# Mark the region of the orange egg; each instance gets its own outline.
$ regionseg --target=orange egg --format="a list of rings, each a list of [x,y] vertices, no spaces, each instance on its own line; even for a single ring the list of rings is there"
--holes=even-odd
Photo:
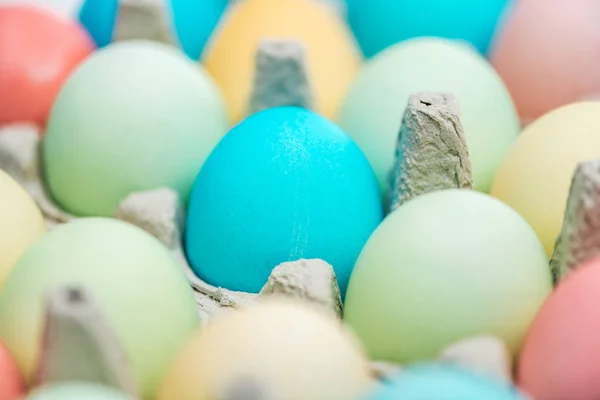
[[[33,122],[43,126],[47,119],[51,107],[64,82],[75,66],[93,50],[93,44],[85,31],[76,23],[44,9],[28,6],[8,6],[0,8],[0,125],[18,122]]]
[[[307,69],[313,92],[316,112],[333,119],[350,83],[359,69],[360,58],[357,46],[349,30],[334,11],[327,5],[316,1],[298,0],[246,0],[234,6],[224,19],[224,23],[217,30],[216,36],[208,47],[204,61],[208,71],[215,79],[222,90],[233,120],[238,121],[244,118],[248,105],[254,77],[255,54],[262,39],[294,39],[304,43],[307,54]]]
[[[491,61],[507,85],[514,99],[522,120],[528,122],[555,108],[578,100],[591,98],[600,94],[600,75],[597,68],[600,63],[600,25],[597,20],[600,15],[600,2],[596,0],[529,0],[516,1],[505,25],[492,48]]]
[[[1,342],[0,344],[0,400],[14,400],[19,399],[21,395],[25,392],[25,388],[23,380],[15,363],[11,355]]]
[[[600,400],[600,315],[600,257],[588,261],[564,280],[548,298],[538,313],[531,326],[521,354],[518,373],[518,382],[535,400]]]

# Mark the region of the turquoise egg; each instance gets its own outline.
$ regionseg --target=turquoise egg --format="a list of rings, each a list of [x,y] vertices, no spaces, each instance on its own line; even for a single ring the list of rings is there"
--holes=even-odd
[[[395,380],[384,383],[373,392],[364,398],[364,400],[489,400],[526,400],[525,396],[519,393],[513,386],[489,379],[480,375],[454,367],[433,364],[414,366],[403,370]]]
[[[333,265],[341,289],[344,294],[355,261],[367,239],[382,220],[382,207],[375,175],[366,158],[349,136],[327,119],[304,109],[292,107],[280,107],[258,113],[241,122],[224,137],[210,155],[197,177],[190,198],[185,236],[186,251],[193,270],[201,278],[211,284],[233,290],[258,292],[266,282],[273,268],[283,262],[301,259],[320,258]]]
[[[73,382],[71,383],[62,383],[45,386],[37,389],[30,393],[26,400],[113,400],[133,400],[133,398],[112,388],[102,386],[95,384],[80,382]]]
[[[347,0],[348,6],[348,21],[365,55],[371,57],[391,45],[410,38],[425,36],[433,36],[451,39],[460,39],[470,43],[481,53],[486,53],[497,28],[501,23],[502,18],[512,0],[357,0]]]
[[[165,2],[169,7],[167,14],[171,19],[171,32],[185,53],[192,59],[199,59],[203,49],[211,34],[218,23],[227,5],[227,0],[171,0]],[[107,46],[112,40],[115,27],[119,4],[119,0],[85,0],[79,14],[79,18],[94,40],[99,47]]]

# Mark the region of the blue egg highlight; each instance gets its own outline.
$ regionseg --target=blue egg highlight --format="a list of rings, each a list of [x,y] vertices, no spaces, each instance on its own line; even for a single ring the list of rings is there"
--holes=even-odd
[[[510,7],[513,0],[357,0],[347,0],[348,12],[348,21],[362,50],[366,57],[372,57],[389,46],[407,39],[424,36],[431,36],[463,40],[468,42],[482,54],[487,54],[488,49],[498,27],[502,25],[503,17]]]
[[[169,14],[172,20],[172,32],[183,50],[191,59],[198,60],[205,46],[228,4],[228,0],[171,0],[167,3],[170,7]],[[98,47],[104,47],[112,41],[119,5],[119,0],[85,0],[79,14],[79,20],[88,31]]]
[[[349,136],[327,119],[304,109],[292,107],[281,107],[260,112],[244,120],[230,131],[215,148],[199,172],[190,197],[185,235],[185,249],[193,271],[202,279],[213,285],[229,289],[256,293],[264,286],[273,268],[283,262],[303,259],[320,258],[331,264],[335,271],[340,288],[344,296],[355,261],[368,238],[382,220],[382,208],[377,182],[373,171],[366,158]]]
[[[421,365],[403,369],[397,378],[384,383],[362,400],[486,400],[526,400],[525,396],[520,393],[515,387],[457,367],[433,364],[431,365]]]

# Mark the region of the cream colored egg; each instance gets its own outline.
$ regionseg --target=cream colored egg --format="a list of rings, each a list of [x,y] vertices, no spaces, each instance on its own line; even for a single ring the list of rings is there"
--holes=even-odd
[[[0,291],[6,277],[23,252],[44,233],[46,229],[43,217],[37,205],[24,189],[4,171],[0,170]]]
[[[347,400],[360,398],[372,384],[363,350],[353,336],[335,319],[303,304],[279,299],[269,301],[217,317],[212,323],[201,329],[183,349],[159,389],[157,400],[209,400],[222,398],[239,384],[237,390],[248,391],[250,381],[267,396],[274,399],[333,400]]]

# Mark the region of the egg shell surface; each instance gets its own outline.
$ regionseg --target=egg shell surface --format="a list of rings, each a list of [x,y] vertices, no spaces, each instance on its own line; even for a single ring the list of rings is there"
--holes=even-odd
[[[12,356],[8,351],[4,345],[0,342],[0,399],[5,400],[18,400],[25,391],[25,384]]]
[[[361,249],[382,218],[382,208],[374,174],[367,160],[349,136],[331,122],[315,113],[296,107],[280,107],[257,113],[233,128],[217,146],[204,165],[195,182],[188,209],[185,237],[185,244],[188,258],[195,273],[209,283],[232,290],[258,292],[266,282],[272,270],[280,263],[302,259],[320,258],[332,265],[343,294],[355,261]]]
[[[22,256],[0,292],[0,338],[11,352],[26,380],[31,381],[39,351],[39,337],[42,332],[45,312],[43,303],[48,291],[62,285],[78,285],[89,291],[118,337],[144,399],[152,398],[158,380],[184,342],[195,329],[198,323],[195,298],[181,267],[166,248],[155,237],[130,224],[109,218],[84,218],[60,225],[45,235]]]
[[[217,30],[203,58],[208,71],[215,79],[223,91],[231,117],[237,122],[243,119],[247,112],[254,79],[256,53],[262,40],[267,39],[292,39],[300,41],[306,48],[306,66],[314,98],[315,111],[329,118],[333,118],[349,86],[359,69],[361,58],[356,44],[350,31],[330,6],[317,1],[297,0],[244,0],[231,9]]]
[[[215,318],[211,323],[200,329],[184,348],[167,374],[158,393],[157,400],[206,400],[223,398],[225,394],[237,380],[253,380],[267,395],[277,399],[332,400],[342,400],[355,399],[367,392],[372,382],[364,352],[355,337],[334,317],[303,303],[279,298],[275,300],[271,299]]]
[[[508,0],[456,0],[450,1],[428,0],[348,0],[348,19],[351,27],[365,55],[371,57],[388,47],[404,40],[419,37],[429,36],[463,40],[469,43],[481,53],[485,54],[497,28],[501,24],[506,9],[511,5],[512,1]]]
[[[85,61],[69,79],[53,107],[43,146],[44,166],[48,186],[55,200],[66,210],[79,216],[111,216],[119,203],[132,192],[167,186],[177,192],[186,203],[194,180],[205,159],[227,130],[229,124],[223,102],[216,86],[201,68],[175,49],[163,44],[147,41],[125,41],[102,49]]]
[[[69,382],[67,383],[59,383],[41,387],[33,390],[25,400],[133,400],[133,398],[112,388],[89,383],[77,382]]]
[[[597,306],[600,297],[598,290],[600,283],[600,258],[594,258],[584,263],[562,281],[544,304],[533,322],[529,331],[519,360],[518,383],[537,400],[569,399],[574,400],[591,400],[600,398],[600,368],[596,362],[600,354],[600,341],[596,333],[600,326],[600,310]]]
[[[528,123],[558,107],[577,101],[600,96],[600,76],[597,72],[597,66],[600,62],[600,53],[598,49],[600,41],[600,26],[597,22],[597,17],[600,13],[600,3],[595,0],[528,0],[515,2],[513,10],[507,18],[506,25],[500,32],[491,52],[491,60],[494,66],[509,88],[522,120]]]
[[[26,122],[45,126],[52,105],[65,82],[77,65],[91,53],[94,48],[93,42],[82,28],[74,22],[42,8],[28,5],[11,5],[0,8],[0,125]]]
[[[23,188],[4,171],[0,169],[0,292],[6,278],[22,254],[45,233],[46,227],[42,214],[35,202]]]
[[[483,334],[493,335],[503,340],[514,356],[517,351],[533,317],[552,289],[550,272],[543,248],[530,226],[514,210],[488,195],[465,189],[449,189],[422,195],[406,202],[390,214],[372,235],[360,255],[350,280],[344,311],[344,319],[360,338],[372,359],[406,363],[422,361],[434,358],[447,346],[460,340]]]
[[[560,233],[572,178],[578,164],[585,161],[600,158],[600,117],[600,102],[582,102],[568,105],[552,111],[527,126],[504,160],[496,176],[490,193],[516,210],[530,223],[545,247],[548,258],[552,255],[557,237]]]
[[[336,119],[339,124],[356,142],[368,158],[375,171],[383,194],[388,190],[388,175],[393,165],[397,140],[405,110],[410,96],[422,92],[442,92],[454,95],[459,103],[461,119],[472,165],[473,177],[476,189],[487,192],[491,185],[495,174],[503,159],[516,139],[520,129],[519,120],[508,91],[489,63],[473,50],[455,41],[432,38],[421,38],[409,40],[391,47],[368,62],[351,87]]]

